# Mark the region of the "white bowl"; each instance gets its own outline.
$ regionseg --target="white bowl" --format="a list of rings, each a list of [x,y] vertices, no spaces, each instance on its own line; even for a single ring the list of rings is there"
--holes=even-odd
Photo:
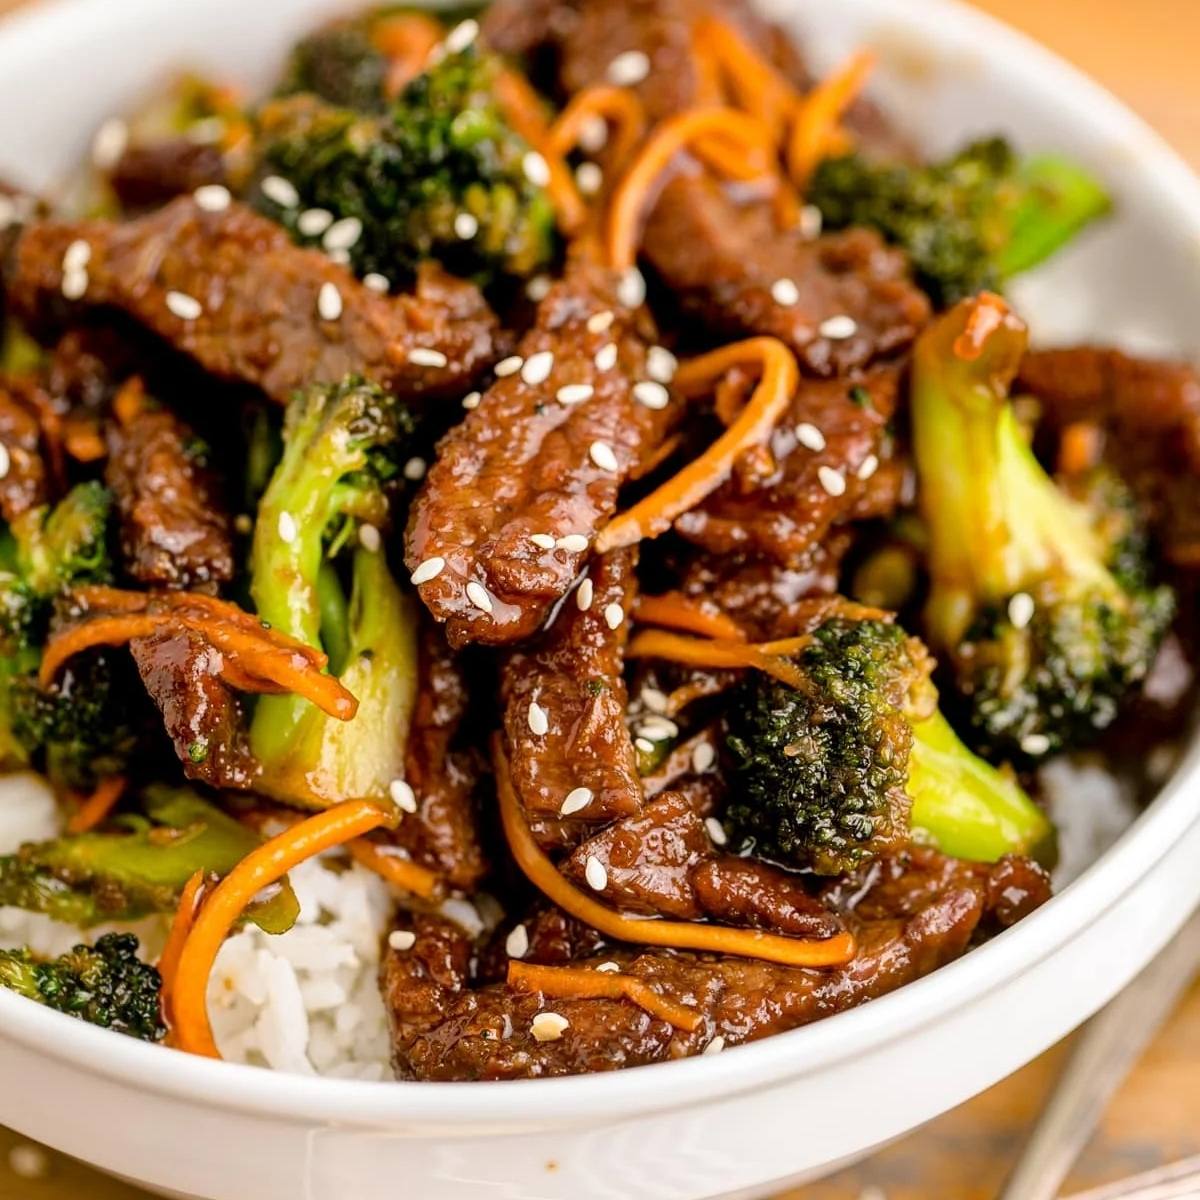
[[[1027,1062],[1099,1008],[1165,943],[1200,896],[1200,748],[1195,747],[1173,781],[1121,841],[1052,902],[1014,929],[935,974],[853,1012],[716,1056],[591,1077],[498,1084],[357,1083],[288,1076],[198,1059],[102,1032],[0,991],[0,1123],[165,1194],[226,1200],[479,1200],[683,1200],[758,1196],[862,1153],[961,1102]],[[1028,148],[1065,148],[1103,174],[1117,197],[1120,215],[1021,286],[1018,299],[1042,339],[1095,338],[1195,354],[1200,304],[1200,184],[1161,142],[1110,96],[1035,45],[977,13],[945,0],[896,5],[893,0],[776,0],[776,7],[824,60],[865,39],[885,52],[881,88],[893,109],[931,149],[944,149],[970,133],[1004,130]],[[194,64],[255,82],[267,79],[287,41],[330,7],[324,0],[57,0],[0,26],[0,173],[34,186],[52,181],[80,157],[99,118],[125,107],[172,66]]]

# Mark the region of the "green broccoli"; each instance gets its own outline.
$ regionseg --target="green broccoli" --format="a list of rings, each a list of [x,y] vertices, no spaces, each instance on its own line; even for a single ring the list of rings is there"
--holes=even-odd
[[[185,883],[198,869],[224,876],[262,841],[253,831],[190,791],[158,785],[148,788],[142,800],[144,814],[124,814],[115,820],[114,827],[25,845],[14,854],[0,857],[0,903],[40,913],[82,928],[174,911]],[[246,917],[269,933],[282,933],[293,925],[299,910],[295,896],[287,883],[256,900]]]
[[[81,945],[53,960],[43,960],[27,949],[0,951],[0,985],[50,1008],[93,1024],[151,1042],[160,1041],[166,1034],[160,1011],[161,978],[157,969],[138,959],[138,939],[130,934],[106,934],[92,946]]]
[[[820,625],[795,660],[804,677],[803,689],[758,672],[749,676],[728,709],[728,745],[735,768],[726,819],[731,829],[753,844],[755,854],[823,874],[838,874],[914,840],[930,840],[947,854],[990,862],[1008,853],[1052,854],[1053,837],[1050,822],[1015,782],[973,755],[961,744],[937,708],[937,694],[928,676],[933,663],[923,645],[895,624],[879,619],[855,620],[834,617]]]
[[[389,525],[390,492],[400,479],[405,445],[412,432],[412,420],[393,395],[352,376],[337,385],[317,385],[294,397],[286,413],[284,454],[258,507],[251,558],[251,592],[260,617],[275,628],[329,654],[329,667],[360,703],[356,716],[346,723],[329,717],[307,701],[290,694],[259,698],[250,726],[250,748],[263,770],[255,788],[283,801],[318,808],[346,798],[387,798],[391,782],[402,775],[404,738],[415,692],[415,607],[391,574],[379,533]]]
[[[856,154],[824,160],[815,172],[808,198],[821,212],[826,227],[868,226],[909,252],[919,282],[941,308],[985,288],[998,288],[1008,279],[1048,258],[1086,225],[1110,210],[1110,196],[1086,170],[1062,158],[1043,156],[1020,159],[1002,138],[976,141],[944,161],[922,166],[875,162]]]
[[[281,175],[296,187],[301,205],[287,208],[259,189],[252,200],[268,215],[282,222],[300,243],[346,251],[357,274],[380,273],[395,284],[410,275],[420,261],[435,256],[454,272],[487,283],[500,275],[526,276],[547,261],[554,248],[553,209],[543,188],[531,181],[525,169],[529,147],[507,124],[493,90],[500,61],[472,47],[446,56],[411,82],[384,114],[367,114],[327,104],[309,93],[269,103],[259,115],[259,141],[263,175]],[[348,229],[354,236],[336,241]]]
[[[1144,530],[1127,490],[1110,474],[1079,481],[1075,497],[1058,487],[1037,461],[1007,395],[1027,345],[1026,327],[996,295],[964,302],[930,326],[916,344],[913,373],[912,427],[922,507],[928,528],[931,586],[926,619],[931,641],[950,658],[976,743],[991,752],[1038,757],[1088,741],[1113,721],[1122,698],[1146,676],[1175,611],[1171,590],[1153,586]]]

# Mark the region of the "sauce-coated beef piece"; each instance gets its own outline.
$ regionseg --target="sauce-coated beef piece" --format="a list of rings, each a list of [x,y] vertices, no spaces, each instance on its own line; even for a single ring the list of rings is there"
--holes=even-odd
[[[418,924],[416,945],[409,951],[388,950],[382,970],[397,1072],[403,1078],[441,1080],[531,1078],[614,1069],[700,1053],[718,1035],[729,1046],[792,1029],[887,993],[959,957],[976,937],[1012,923],[1049,897],[1046,874],[1026,860],[1004,860],[993,867],[948,859],[929,849],[914,849],[828,891],[824,901],[858,936],[858,952],[847,966],[826,970],[787,967],[756,960],[600,946],[560,935],[551,941],[552,958],[534,926],[528,926],[527,961],[561,962],[562,948],[582,967],[609,961],[670,997],[697,1009],[703,1018],[695,1033],[680,1031],[626,1000],[552,997],[514,991],[496,981],[471,988],[466,969],[436,972],[424,964],[445,962],[450,944],[456,963],[468,962],[470,946],[465,936],[445,926]],[[558,1038],[539,1042],[530,1030],[533,1016],[550,1009],[569,1022]]]
[[[690,883],[699,906],[705,916],[720,924],[761,929],[792,936],[826,938],[837,934],[843,926],[841,919],[807,891],[800,877],[755,859],[725,855],[704,862],[692,871]]]
[[[5,470],[0,473],[0,516],[6,522],[11,522],[48,499],[45,467],[40,452],[41,431],[36,412],[29,402],[29,389],[36,385],[23,381],[0,379],[0,448],[3,452]]]
[[[199,142],[185,136],[160,138],[127,146],[107,178],[126,213],[155,208],[178,196],[188,194],[205,185],[224,184],[226,180],[225,160],[221,148],[214,144]]]
[[[1107,433],[1105,453],[1147,506],[1167,558],[1186,568],[1200,567],[1200,374],[1189,364],[1135,358],[1115,349],[1082,347],[1032,353],[1024,359],[1017,385],[1033,393],[1041,403],[1046,420],[1057,430],[1076,422],[1094,422]]]
[[[282,227],[236,203],[217,213],[202,210],[191,197],[181,197],[158,211],[125,223],[40,221],[26,227],[15,248],[8,280],[10,302],[26,317],[39,323],[77,313],[80,306],[105,306],[122,311],[187,354],[215,376],[255,384],[280,403],[313,381],[336,381],[354,372],[408,397],[460,395],[492,360],[496,320],[477,289],[428,263],[418,274],[415,293],[388,297],[373,292],[323,254],[295,246]],[[91,247],[87,262],[64,281],[63,257],[75,241]],[[62,295],[65,281],[70,294],[85,284],[81,295],[69,301]]]
[[[650,334],[643,314],[619,303],[614,275],[578,259],[539,306],[535,327],[522,339],[513,371],[498,379],[466,417],[445,436],[410,516],[406,545],[406,563],[421,581],[425,564],[441,563],[436,575],[420,583],[420,595],[455,647],[470,642],[500,644],[526,638],[541,625],[576,577],[598,529],[615,513],[620,485],[652,456],[675,414],[661,386],[648,378],[646,360]]]
[[[501,691],[504,735],[514,789],[537,840],[546,848],[571,846],[596,827],[640,811],[643,800],[634,747],[625,720],[628,698],[622,674],[629,613],[634,599],[636,550],[621,550],[594,559],[582,590],[568,597],[549,629],[535,644],[512,653],[502,666]],[[561,813],[568,795],[582,801],[584,788],[590,794],[581,808]],[[589,598],[590,602],[582,609],[580,597]],[[618,607],[622,617],[613,622]]]

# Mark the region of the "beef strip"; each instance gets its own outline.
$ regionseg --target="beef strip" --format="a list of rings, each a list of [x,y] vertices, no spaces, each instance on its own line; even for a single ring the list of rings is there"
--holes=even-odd
[[[445,926],[418,924],[416,945],[409,951],[387,950],[382,970],[386,1000],[392,1022],[394,1062],[401,1078],[438,1080],[530,1078],[616,1069],[700,1053],[718,1035],[728,1046],[792,1029],[892,991],[960,956],[975,938],[1010,924],[1049,897],[1046,874],[1026,860],[1005,860],[993,867],[949,859],[930,849],[915,848],[829,890],[824,900],[858,935],[858,951],[849,965],[828,970],[793,968],[750,959],[596,946],[586,938],[556,937],[543,959],[545,938],[531,932],[526,960],[560,962],[564,949],[578,966],[595,966],[606,960],[700,1012],[703,1019],[695,1033],[680,1031],[624,1000],[549,997],[512,991],[498,981],[473,988],[464,969],[435,976],[426,963],[445,960],[447,940],[456,947],[456,962],[469,959],[469,942]],[[570,1022],[559,1039],[539,1043],[531,1034],[532,1017],[550,1008]]]
[[[428,263],[419,270],[415,294],[390,297],[373,292],[323,254],[295,246],[281,227],[237,203],[218,213],[203,211],[191,197],[181,197],[162,209],[126,223],[41,221],[26,227],[16,245],[8,280],[11,302],[22,316],[41,322],[78,312],[79,305],[112,307],[128,314],[221,378],[252,383],[280,402],[314,381],[334,381],[352,373],[361,374],[408,398],[462,394],[492,359],[496,320],[477,289]],[[86,292],[77,305],[64,301],[62,262],[67,248],[78,239],[90,244]],[[337,319],[325,319],[318,313],[318,295],[335,288],[342,308]],[[167,302],[180,306],[179,294],[199,304],[199,316],[177,315]]]
[[[806,891],[801,878],[763,862],[726,855],[703,862],[692,871],[689,882],[699,907],[704,915],[723,925],[757,928],[794,936],[825,938],[840,932],[843,922]]]
[[[30,389],[36,385],[24,380],[0,380],[0,448],[3,452],[5,469],[0,474],[0,517],[9,524],[31,509],[47,502],[48,494],[45,468],[40,452],[41,429],[35,411],[28,402]]]
[[[1016,383],[1040,399],[1047,423],[1056,431],[1074,422],[1096,422],[1106,431],[1106,454],[1145,503],[1168,558],[1186,568],[1200,567],[1200,374],[1189,364],[1138,359],[1111,348],[1084,347],[1027,354]]]
[[[124,151],[109,176],[109,182],[125,212],[154,209],[181,195],[193,192],[201,186],[226,183],[225,159],[221,148],[211,143],[198,142],[185,136],[173,136],[129,145]]]
[[[580,609],[577,595],[568,598],[551,626],[534,647],[513,652],[502,665],[501,690],[504,734],[513,785],[536,838],[546,848],[574,845],[588,830],[639,811],[644,800],[633,745],[625,720],[628,698],[622,672],[628,622],[623,620],[613,629],[604,615],[612,604],[628,614],[634,598],[636,550],[622,550],[598,557],[589,568],[593,599],[585,612]],[[581,787],[591,790],[591,801],[576,813],[563,817],[559,813],[566,796]],[[546,732],[539,734],[531,727],[530,714],[534,702],[545,715]]]
[[[195,435],[176,417],[166,409],[147,409],[127,424],[111,422],[108,431],[108,457],[104,479],[113,493],[120,518],[120,543],[126,571],[139,583],[152,587],[179,588],[215,587],[233,578],[234,568],[231,522],[220,497],[217,482],[197,449]]]
[[[520,355],[526,363],[545,353],[553,356],[547,377],[526,383],[523,370],[502,377],[438,446],[438,456],[413,507],[407,534],[406,559],[411,571],[434,559],[444,564],[437,575],[419,586],[423,601],[445,628],[453,647],[474,641],[498,645],[527,637],[541,625],[577,575],[595,533],[615,511],[619,486],[658,448],[673,411],[648,407],[635,397],[634,384],[644,380],[647,345],[643,315],[618,303],[613,275],[579,258],[539,306],[536,324],[521,342]],[[563,401],[559,395],[564,385],[594,388],[585,399]],[[615,345],[617,360],[605,370],[596,365],[597,352]],[[588,329],[589,319],[611,312],[611,323]],[[582,537],[583,548],[562,547],[564,537]],[[536,545],[533,537],[555,539],[551,547]],[[482,589],[485,607],[467,592]]]

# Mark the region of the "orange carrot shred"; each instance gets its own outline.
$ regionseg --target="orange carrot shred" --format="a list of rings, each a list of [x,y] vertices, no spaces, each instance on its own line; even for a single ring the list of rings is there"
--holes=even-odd
[[[442,41],[443,33],[441,25],[428,14],[409,12],[384,18],[375,24],[371,32],[371,39],[375,46],[389,61],[384,88],[387,98],[395,98],[408,83],[422,72],[433,49]]]
[[[145,408],[145,389],[142,379],[138,376],[132,376],[119,388],[112,405],[114,414],[121,425],[128,427]]]
[[[435,872],[394,854],[388,854],[388,846],[382,846],[369,839],[362,838],[347,843],[346,849],[355,861],[383,878],[387,882],[414,895],[424,898],[432,897],[440,888],[441,880]]]
[[[708,606],[679,592],[671,592],[660,595],[640,595],[635,604],[634,619],[646,624],[662,626],[707,637],[736,641],[746,641],[746,635],[736,621],[710,603]]]
[[[645,630],[635,634],[627,646],[626,657],[631,659],[652,658],[700,667],[731,669],[758,669],[796,688],[802,689],[807,686],[806,678],[801,670],[786,658],[788,654],[797,652],[811,640],[807,637],[757,645],[739,641],[688,637],[660,630]]]
[[[806,186],[821,159],[829,153],[831,140],[836,134],[841,117],[861,92],[878,58],[871,50],[860,50],[813,88],[801,101],[795,113],[788,149],[788,165],[791,178],[798,188]]]
[[[1104,431],[1097,423],[1084,420],[1066,425],[1062,431],[1059,448],[1057,466],[1059,473],[1067,475],[1077,475],[1089,470],[1097,465],[1103,453]]]
[[[204,869],[199,869],[191,876],[184,887],[165,943],[158,962],[158,969],[161,977],[160,1004],[164,1019],[169,1026],[173,1021],[171,1003],[179,961],[185,943],[193,926],[203,898],[202,891],[208,878]]]
[[[66,831],[71,834],[79,834],[87,832],[101,824],[119,801],[126,788],[127,781],[125,777],[120,775],[111,775],[101,780],[93,791],[69,818],[66,823]]]
[[[645,109],[636,94],[628,89],[612,86],[600,85],[586,88],[575,94],[550,127],[546,141],[548,152],[558,159],[563,159],[576,147],[586,124],[595,117],[603,118],[615,126],[615,135],[609,145],[612,166],[619,169],[645,134]]]

